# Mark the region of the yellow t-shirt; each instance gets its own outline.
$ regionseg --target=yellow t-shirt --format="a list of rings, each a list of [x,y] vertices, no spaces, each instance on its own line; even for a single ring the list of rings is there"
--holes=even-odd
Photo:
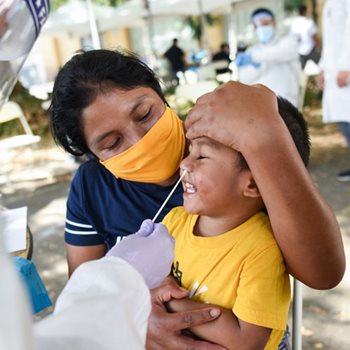
[[[211,303],[232,310],[236,317],[246,322],[273,329],[270,338],[265,348],[276,350],[282,338],[286,327],[290,300],[290,286],[289,277],[286,271],[282,255],[273,236],[268,217],[261,211],[236,228],[218,236],[209,237],[195,236],[192,231],[199,216],[186,213],[183,207],[178,207],[170,211],[163,221],[175,239],[175,256],[173,268],[173,274],[182,286],[190,291],[189,297],[194,300]]]

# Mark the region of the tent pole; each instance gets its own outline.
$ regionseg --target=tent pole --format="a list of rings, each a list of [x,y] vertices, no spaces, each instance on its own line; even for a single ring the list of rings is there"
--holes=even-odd
[[[202,0],[198,0],[198,5],[200,21],[201,31],[202,35],[201,36],[200,44],[201,48],[205,50],[209,49],[207,34],[207,23],[204,12]]]
[[[100,40],[99,35],[96,18],[94,12],[92,2],[92,0],[86,0],[86,2],[88,13],[89,22],[91,34],[92,42],[94,50],[95,49],[101,49],[101,44]]]
[[[153,42],[154,30],[154,24],[153,17],[150,5],[149,0],[143,0],[144,4],[144,8],[146,9],[147,13],[148,36],[148,38],[150,51],[149,56],[150,54],[149,60],[150,58],[150,65],[153,69],[156,65],[156,55]]]

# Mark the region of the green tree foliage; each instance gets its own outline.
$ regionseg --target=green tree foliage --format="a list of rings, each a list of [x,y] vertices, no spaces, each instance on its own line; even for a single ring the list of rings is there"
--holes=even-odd
[[[193,38],[199,41],[201,45],[202,33],[201,19],[200,16],[187,16],[185,20],[185,22],[191,29]],[[209,14],[205,14],[205,20],[208,26],[211,26],[215,24],[218,19],[216,17]]]
[[[305,1],[303,0],[285,0],[285,8],[287,12],[291,12],[296,11],[298,10],[299,6],[305,4]]]

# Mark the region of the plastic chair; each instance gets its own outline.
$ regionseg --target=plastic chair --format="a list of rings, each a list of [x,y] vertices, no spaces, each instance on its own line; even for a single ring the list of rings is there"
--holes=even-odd
[[[308,78],[309,78],[307,74],[303,71],[300,72],[299,81],[299,101],[298,108],[301,112],[302,111],[304,104],[305,97],[307,88]]]
[[[212,91],[219,85],[216,81],[210,80],[206,80],[208,81],[200,81],[194,84],[190,84],[180,85],[176,87],[175,93],[176,101],[181,100],[190,101],[194,103],[195,103],[198,98],[204,94]]]
[[[302,293],[302,283],[294,278],[293,281],[293,303],[292,308],[293,306],[292,313],[292,335],[291,340],[292,346],[292,350],[302,350],[302,335],[301,331],[302,327],[302,310],[303,306]]]
[[[38,143],[41,139],[40,136],[34,135],[28,123],[20,106],[16,102],[10,101],[5,103],[0,111],[0,123],[5,123],[14,120],[18,119],[20,122],[24,130],[24,134],[17,135],[0,140],[0,152],[15,148],[27,146]]]
[[[8,137],[4,139],[0,140],[0,161],[1,165],[0,180],[0,184],[6,184],[8,190],[11,190],[12,180],[11,175],[16,157],[14,154],[21,148],[31,146],[36,144],[41,140],[41,136],[34,135],[28,123],[20,106],[16,102],[10,101],[3,105],[3,106],[0,110],[0,124],[14,120],[18,120],[20,122],[23,129],[23,133],[18,135]],[[27,173],[32,173],[34,169],[28,169]],[[21,176],[25,175],[25,171],[21,171]],[[32,149],[29,149],[29,150],[32,155]],[[22,151],[22,159],[24,155]]]

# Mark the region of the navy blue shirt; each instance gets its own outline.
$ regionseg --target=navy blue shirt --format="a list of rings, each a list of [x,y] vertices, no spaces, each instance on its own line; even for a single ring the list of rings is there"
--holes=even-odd
[[[117,178],[96,160],[92,159],[81,165],[77,171],[71,185],[67,203],[67,210],[65,236],[66,243],[77,246],[86,246],[106,244],[108,250],[118,241],[128,235],[137,231],[144,219],[152,219],[170,192],[174,185],[165,187],[153,184],[129,181]],[[181,184],[179,185],[157,219],[158,223],[174,207],[182,205],[183,201]]]

